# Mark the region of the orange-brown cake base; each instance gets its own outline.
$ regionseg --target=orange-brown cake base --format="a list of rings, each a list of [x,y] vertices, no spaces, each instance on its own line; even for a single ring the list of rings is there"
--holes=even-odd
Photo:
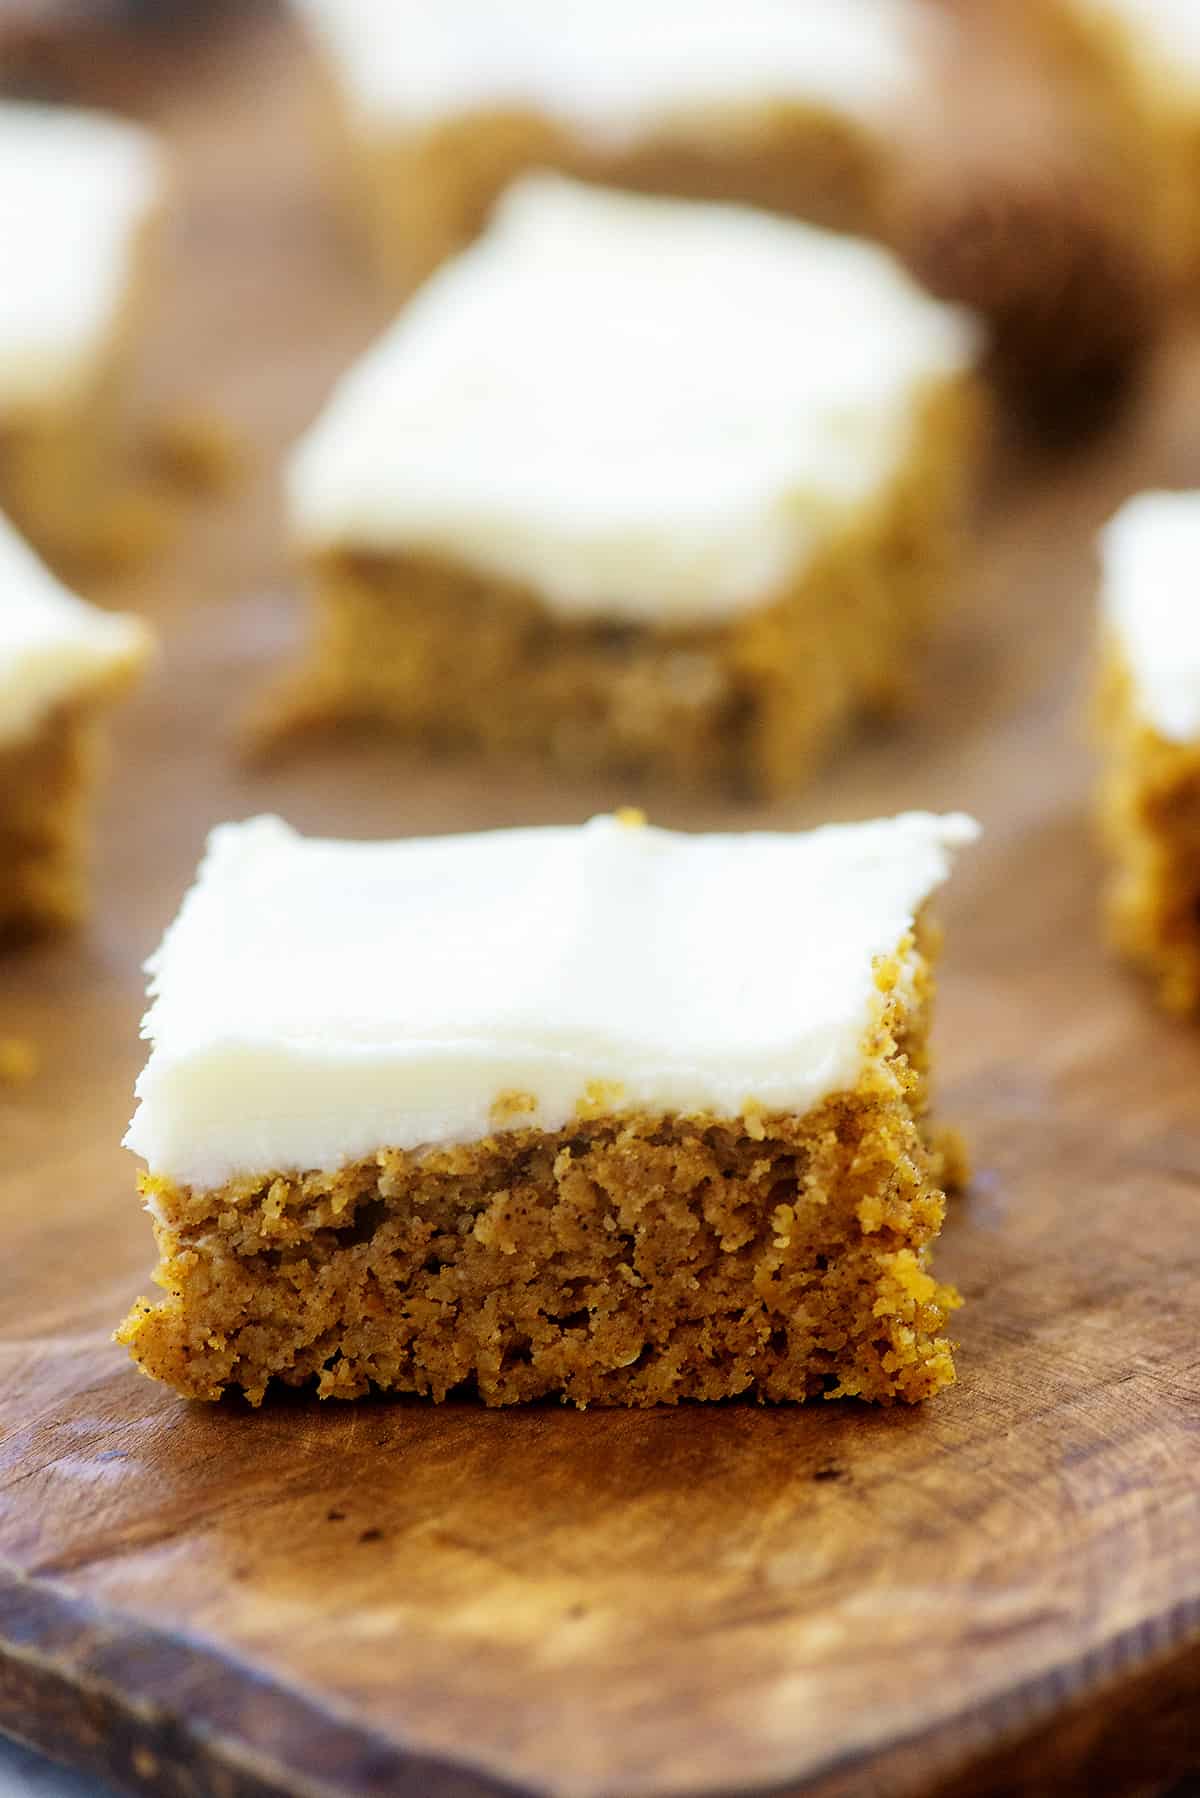
[[[322,555],[312,569],[318,627],[307,664],[266,707],[266,734],[283,735],[348,719],[389,727],[419,741],[536,757],[574,773],[601,772],[720,784],[749,793],[785,791],[806,779],[836,737],[861,715],[887,715],[902,705],[959,541],[976,458],[977,401],[973,389],[957,385],[933,395],[915,432],[911,456],[886,492],[832,535],[789,591],[719,627],[661,630],[630,624],[564,621],[552,615],[533,592],[427,559],[336,552]]]
[[[77,923],[86,906],[86,825],[89,796],[97,757],[97,728],[91,704],[75,703],[55,710],[31,737],[0,748],[0,937],[27,934]]]
[[[1107,918],[1114,945],[1153,979],[1163,1005],[1175,1012],[1200,1012],[1200,742],[1176,743],[1164,738],[1137,715],[1128,672],[1119,654],[1110,647],[1102,677],[1099,713],[1106,764],[1100,792],[1100,825],[1114,864],[1107,894]]]
[[[767,1401],[849,1396],[878,1401],[926,1399],[955,1377],[945,1323],[958,1298],[928,1272],[928,1252],[945,1214],[938,1159],[923,1130],[929,965],[919,957],[911,988],[895,960],[879,968],[880,1012],[857,1090],[835,1096],[803,1117],[757,1115],[725,1119],[597,1113],[552,1134],[524,1128],[417,1155],[388,1149],[336,1171],[253,1175],[208,1192],[148,1176],[143,1186],[155,1215],[165,1301],[137,1304],[118,1334],[145,1371],[189,1397],[214,1400],[232,1386],[258,1404],[272,1378],[350,1399],[376,1387],[442,1398],[464,1389],[497,1406],[557,1394],[574,1403],[641,1406],[752,1393]]]

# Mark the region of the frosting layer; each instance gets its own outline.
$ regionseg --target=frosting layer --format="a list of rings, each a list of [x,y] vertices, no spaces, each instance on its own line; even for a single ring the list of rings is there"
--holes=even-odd
[[[738,1114],[749,1104],[797,1113],[856,1082],[877,1000],[872,963],[900,948],[924,899],[947,877],[953,850],[977,834],[969,818],[914,815],[799,834],[682,835],[601,817],[583,827],[531,829],[390,843],[306,841],[273,817],[217,829],[193,890],[151,964],[153,1002],[143,1030],[153,1044],[127,1143],[158,1173],[185,1185],[214,1186],[240,1173],[331,1168],[374,1151],[471,1140],[516,1124],[559,1130],[587,1103],[600,1110]]]
[[[300,0],[299,7],[331,60],[351,104],[371,121],[417,127],[480,109],[517,108],[539,112],[604,145],[625,143],[653,130],[682,132],[716,110],[794,101],[881,122],[918,88],[933,29],[930,16],[908,0],[713,0],[482,0]]]
[[[925,295],[883,249],[743,208],[637,198],[540,175],[511,188],[483,239],[430,280],[375,349],[346,377],[292,461],[289,493],[294,527],[304,543],[430,554],[532,589],[547,608],[562,615],[685,624],[716,620],[776,597],[822,543],[890,480],[908,452],[922,397],[972,364],[980,343],[973,321]]]
[[[1134,497],[1121,508],[1100,535],[1103,576],[1101,599],[1103,612],[1131,674],[1137,706],[1145,721],[1170,740],[1185,741],[1200,736],[1200,492],[1148,492]]]
[[[0,745],[18,740],[35,730],[48,711],[60,702],[114,678],[143,661],[151,642],[148,628],[133,617],[102,612],[74,596],[54,578],[4,518],[0,516]]]
[[[1194,0],[1074,0],[1082,11],[1123,27],[1130,50],[1145,75],[1156,82],[1187,91],[1193,99],[1200,98],[1200,9]]]
[[[161,199],[165,180],[153,137],[142,129],[99,113],[39,104],[0,102],[0,241],[3,245],[3,275],[0,279],[0,409],[7,411],[44,400],[85,377],[112,329],[128,287],[136,238]]]

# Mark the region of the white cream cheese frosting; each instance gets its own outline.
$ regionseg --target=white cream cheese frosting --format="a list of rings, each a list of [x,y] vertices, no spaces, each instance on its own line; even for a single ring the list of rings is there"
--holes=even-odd
[[[1170,741],[1187,741],[1200,737],[1200,491],[1190,492],[1146,492],[1127,501],[1107,526],[1100,537],[1102,569],[1101,607],[1108,627],[1130,672],[1137,709],[1146,722]]]
[[[134,617],[103,612],[71,594],[44,566],[4,518],[0,516],[0,748],[30,735],[56,705],[135,668],[148,654],[151,638],[147,627]]]
[[[143,129],[99,113],[34,103],[0,102],[0,245],[4,246],[0,287],[0,414],[43,402],[86,378],[113,328],[128,289],[137,238],[162,199],[165,178],[154,138]]]
[[[1073,0],[1082,13],[1121,27],[1130,51],[1143,75],[1152,82],[1188,92],[1194,98],[1200,98],[1200,7],[1195,0]]]
[[[292,461],[289,486],[292,523],[302,544],[428,554],[529,588],[558,615],[683,624],[720,620],[776,597],[830,534],[879,494],[908,456],[921,401],[932,387],[963,374],[979,353],[979,329],[969,317],[926,296],[886,251],[863,242],[739,207],[640,198],[537,175],[511,188],[483,239],[433,277],[378,345],[346,376]]]
[[[917,93],[938,38],[932,13],[910,0],[642,0],[296,0],[351,107],[370,127],[419,129],[449,118],[495,109],[532,110],[602,147],[621,147],[648,134],[686,134],[690,123],[744,108],[789,102],[820,107],[880,126]]]
[[[748,1105],[797,1114],[856,1082],[878,1000],[872,964],[899,950],[924,899],[948,877],[953,852],[978,834],[969,818],[913,815],[798,834],[682,835],[603,816],[582,827],[527,829],[383,844],[305,840],[271,816],[215,830],[196,883],[150,965],[152,1002],[143,1030],[152,1045],[127,1143],[159,1176],[206,1188],[243,1173],[336,1167],[381,1150],[473,1141],[506,1124],[558,1130],[599,1090],[606,1109],[737,1115]]]

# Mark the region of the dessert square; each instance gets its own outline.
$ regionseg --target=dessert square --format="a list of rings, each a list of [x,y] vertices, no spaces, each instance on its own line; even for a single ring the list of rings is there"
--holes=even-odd
[[[1200,493],[1144,493],[1127,502],[1105,530],[1101,539],[1103,649],[1099,719],[1105,760],[1100,817],[1114,867],[1108,893],[1108,917],[1115,944],[1153,978],[1164,1005],[1177,1012],[1200,1009],[1200,600],[1196,575],[1200,564]]]
[[[104,711],[146,660],[150,641],[147,629],[134,618],[101,612],[72,595],[52,577],[4,519],[0,517],[0,936],[77,922],[86,907],[86,822]]]
[[[485,237],[429,281],[384,338],[344,380],[294,457],[288,482],[293,533],[309,567],[319,623],[309,665],[291,685],[276,722],[294,726],[348,718],[386,724],[412,737],[499,754],[520,751],[575,771],[612,770],[765,791],[794,787],[855,717],[897,706],[944,585],[974,471],[976,325],[964,314],[927,298],[881,248],[742,208],[636,198],[543,175],[510,189]]]
[[[1175,282],[1195,286],[1200,280],[1200,11],[1192,0],[1032,0],[1043,7],[1063,61],[1108,124],[1125,166],[1137,176],[1146,229],[1159,262]]]
[[[506,184],[533,169],[553,169],[616,186],[684,197],[743,201],[845,230],[881,235],[888,219],[897,117],[920,103],[942,36],[928,10],[911,0],[745,0],[733,9],[719,0],[612,0],[568,7],[529,0],[298,0],[297,9],[314,49],[327,125],[348,202],[384,271],[405,288],[475,237]]]
[[[349,1399],[376,1387],[442,1398],[465,1389],[496,1406],[557,1394],[576,1404],[642,1405],[754,1393],[765,1399],[923,1400],[954,1379],[945,1319],[958,1300],[928,1269],[945,1206],[927,1122],[928,1032],[936,942],[927,902],[976,828],[969,819],[919,814],[798,834],[680,835],[625,814],[584,825],[388,843],[305,841],[272,817],[217,830],[196,883],[152,963],[151,1050],[127,1144],[149,1164],[141,1185],[154,1220],[165,1299],[137,1304],[118,1334],[145,1371],[189,1397],[212,1400],[237,1387],[256,1405],[273,1379]]]
[[[153,137],[141,128],[89,111],[23,102],[0,102],[0,235],[4,244],[4,275],[0,285],[0,505],[44,553],[61,562],[84,560],[120,548],[119,505],[128,494],[124,399],[130,353],[144,305],[154,228],[165,195],[161,159]]]
[[[402,293],[478,235],[505,186],[531,171],[548,169],[618,188],[683,198],[739,202],[887,243],[933,293],[986,315],[992,340],[988,368],[1011,411],[1037,434],[1061,440],[1109,421],[1142,366],[1161,319],[1159,281],[1132,194],[1142,189],[1110,145],[1111,119],[1099,129],[1040,80],[1010,16],[1050,0],[1005,0],[1003,7],[950,7],[925,0],[601,0],[561,7],[542,0],[294,0],[309,43],[327,154],[349,213],[390,285]]]

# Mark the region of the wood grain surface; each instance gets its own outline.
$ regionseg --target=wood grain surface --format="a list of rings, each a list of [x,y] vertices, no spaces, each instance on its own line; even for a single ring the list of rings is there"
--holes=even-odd
[[[1200,1752],[1200,1037],[1156,1015],[1140,986],[1112,964],[1099,941],[1082,696],[1091,630],[1094,528],[1131,487],[1200,481],[1200,347],[1181,340],[1166,350],[1143,409],[1116,438],[1069,462],[1012,465],[994,479],[966,575],[927,671],[923,716],[852,751],[796,806],[737,813],[697,795],[649,799],[662,823],[791,825],[915,806],[970,808],[988,831],[950,894],[940,1036],[940,1113],[968,1131],[978,1173],[947,1230],[940,1265],[962,1288],[959,1385],[923,1411],[727,1406],[631,1415],[382,1402],[190,1408],[140,1377],[108,1339],[153,1259],[121,1138],[139,1061],[140,963],[174,910],[211,823],[274,808],[304,829],[361,836],[580,818],[628,792],[568,789],[347,740],[266,769],[240,767],[231,747],[238,720],[301,627],[280,541],[276,459],[381,317],[323,202],[297,58],[277,29],[261,25],[133,96],[171,131],[179,162],[177,222],[144,380],[155,403],[216,405],[255,448],[251,471],[233,503],[195,514],[172,555],[107,596],[145,609],[163,632],[163,662],[121,721],[102,818],[94,928],[0,963],[0,1034],[28,1036],[43,1062],[33,1082],[0,1094],[0,1724],[65,1759],[150,1793],[661,1798],[696,1795],[1145,1792]]]

